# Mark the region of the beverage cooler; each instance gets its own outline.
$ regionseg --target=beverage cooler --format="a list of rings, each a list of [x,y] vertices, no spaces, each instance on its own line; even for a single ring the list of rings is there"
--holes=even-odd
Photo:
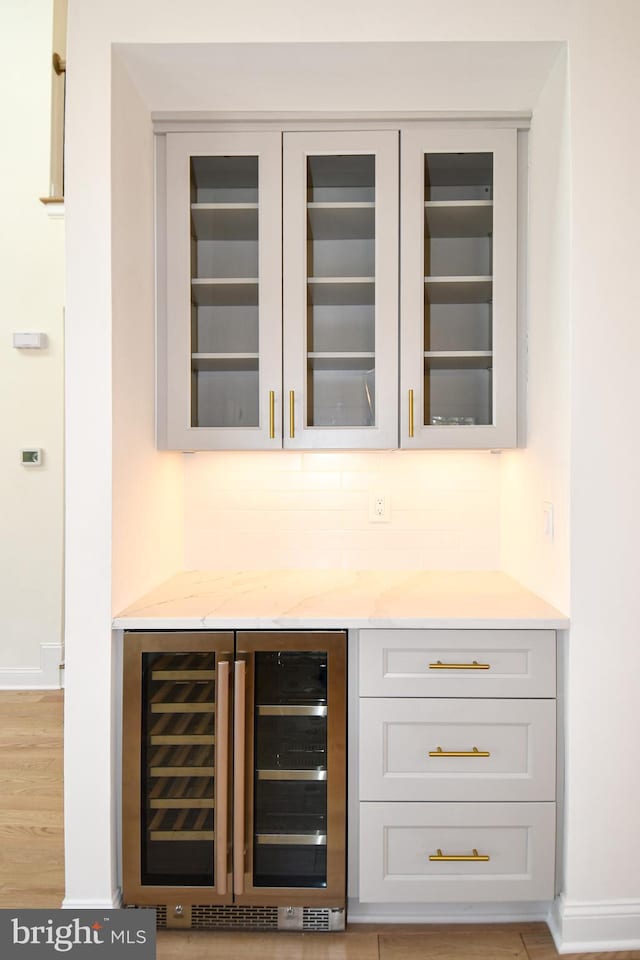
[[[126,633],[124,642],[122,838],[123,896],[125,906],[155,906],[159,926],[326,930],[345,928],[346,790],[346,635],[342,632],[199,632]]]

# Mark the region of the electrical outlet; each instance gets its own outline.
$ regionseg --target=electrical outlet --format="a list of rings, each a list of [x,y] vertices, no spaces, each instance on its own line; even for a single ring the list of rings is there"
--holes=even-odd
[[[391,502],[389,493],[374,492],[370,494],[369,513],[369,518],[370,522],[390,522],[391,518]]]

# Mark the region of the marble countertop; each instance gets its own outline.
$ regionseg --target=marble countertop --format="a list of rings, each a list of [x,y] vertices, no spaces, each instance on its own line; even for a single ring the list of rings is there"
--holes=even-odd
[[[114,620],[114,628],[127,629],[355,629],[369,627],[426,628],[532,628],[565,629],[568,625],[567,617],[505,574],[492,571],[456,572],[426,571],[358,571],[317,569],[313,570],[230,571],[186,571],[177,574],[117,614]]]

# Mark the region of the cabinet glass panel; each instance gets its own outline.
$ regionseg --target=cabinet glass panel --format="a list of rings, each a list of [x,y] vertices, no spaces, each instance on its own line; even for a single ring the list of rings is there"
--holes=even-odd
[[[215,824],[214,792],[215,738],[215,653],[143,653],[143,692],[141,796],[142,822],[141,841],[142,883],[157,885],[213,885]]]
[[[280,651],[255,654],[255,716],[254,849],[254,886],[325,887],[327,882],[326,862],[327,832],[327,652]]]
[[[259,421],[259,274],[258,207],[259,168],[257,156],[193,156],[191,160],[191,427],[256,427]]]
[[[307,384],[306,426],[360,427],[375,425],[375,194],[376,188],[375,157],[371,155],[320,155],[307,157],[307,326],[306,330]]]
[[[427,153],[424,164],[424,388],[423,423],[434,427],[493,423],[492,399],[493,335],[492,312],[493,261],[493,154],[469,153]]]

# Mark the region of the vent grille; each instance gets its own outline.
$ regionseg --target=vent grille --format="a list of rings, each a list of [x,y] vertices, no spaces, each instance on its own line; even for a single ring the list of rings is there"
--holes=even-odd
[[[166,905],[126,905],[126,909],[156,909],[156,928],[159,929],[166,928],[167,912]]]
[[[279,923],[279,909],[275,907],[268,907],[229,905],[214,906],[210,905],[192,905],[191,910],[191,928],[239,929],[250,930],[276,930],[286,928],[320,932],[344,929],[344,911],[327,908],[297,908],[298,922],[290,925]],[[126,909],[156,909],[156,927],[164,930],[167,926],[167,905],[127,905]]]
[[[192,909],[192,927],[213,927],[235,929],[278,929],[278,912],[276,907],[225,906],[194,905]]]
[[[330,929],[329,920],[330,911],[326,909],[303,908],[303,930],[316,931],[327,931]]]

